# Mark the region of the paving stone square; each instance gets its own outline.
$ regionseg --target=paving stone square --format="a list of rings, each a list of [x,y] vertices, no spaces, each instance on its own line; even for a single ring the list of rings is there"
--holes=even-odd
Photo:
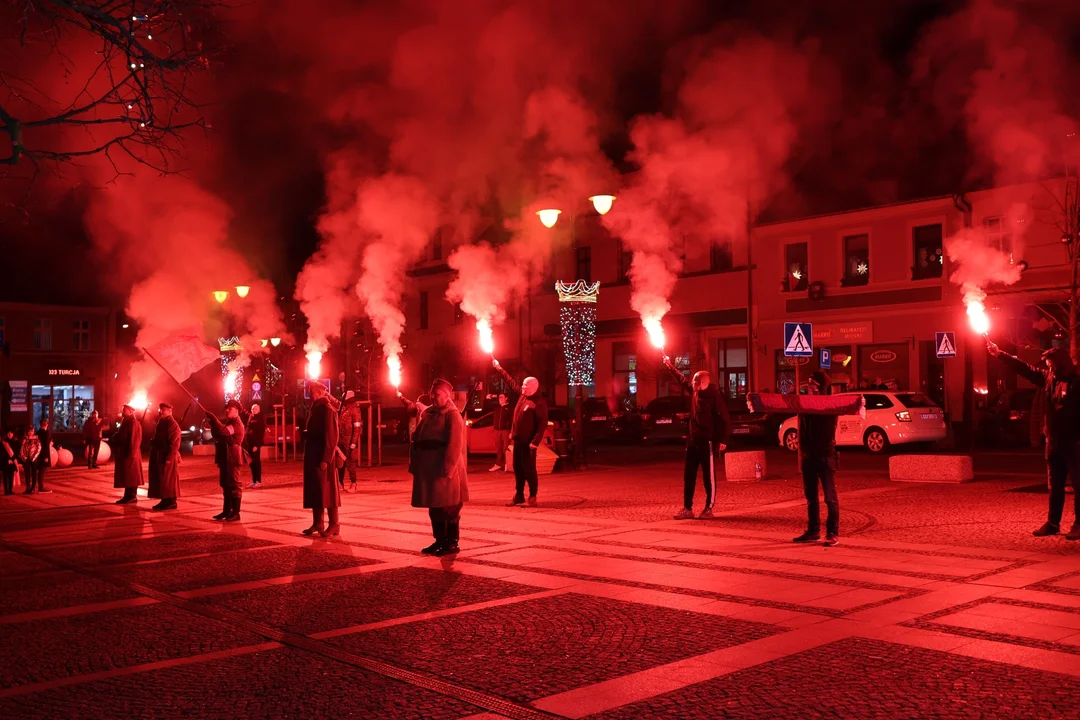
[[[329,642],[359,653],[374,655],[398,665],[430,673],[521,702],[525,702],[696,655],[766,637],[779,631],[775,627],[705,614],[569,593],[333,638]]]
[[[42,571],[54,571],[58,569],[56,565],[35,557],[14,551],[0,551],[0,579],[9,578],[16,575],[22,575]]]
[[[263,642],[263,638],[166,604],[154,604],[76,615],[0,625],[0,643],[5,649],[5,662],[0,670],[0,686],[9,687],[211,652]]]
[[[97,542],[91,540],[72,546],[48,549],[48,555],[62,561],[85,567],[90,567],[135,562],[143,560],[161,559],[266,546],[276,544],[271,541],[252,538],[229,532],[191,532],[171,533],[147,537],[134,537]]]
[[[282,648],[57,688],[36,693],[0,699],[0,715],[10,718],[198,718],[232,720],[236,718],[401,718],[409,720],[450,720],[480,713],[482,709],[448,697],[304,651]]]
[[[665,718],[684,720],[724,717],[734,720],[769,718],[891,720],[906,718],[932,718],[944,720],[1015,718],[1063,719],[1076,717],[1080,679],[1025,668],[875,640],[853,638],[829,644],[593,716],[589,720],[642,720]]]
[[[109,570],[109,577],[161,590],[182,591],[256,580],[336,570],[373,564],[378,561],[292,546],[282,546],[248,551],[222,552],[207,556],[117,567]]]
[[[314,580],[198,598],[197,602],[240,611],[250,618],[297,633],[306,634],[414,615],[437,610],[536,592],[536,588],[509,582],[421,568],[401,568],[353,575],[323,580]]]
[[[39,574],[13,578],[3,578],[0,582],[0,616],[56,609],[66,607],[119,600],[136,597],[133,591],[102,580],[77,573],[62,571],[54,573]]]

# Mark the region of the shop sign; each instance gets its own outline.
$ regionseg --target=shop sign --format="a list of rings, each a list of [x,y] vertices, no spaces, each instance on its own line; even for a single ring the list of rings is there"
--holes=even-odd
[[[9,381],[10,393],[10,412],[28,412],[28,381],[14,380]]]
[[[882,349],[870,353],[870,360],[875,363],[886,364],[896,360],[897,356],[896,353],[890,350]]]
[[[813,324],[813,342],[815,346],[835,344],[854,343],[873,343],[873,321],[863,321],[850,323],[832,324]]]
[[[46,371],[49,376],[80,376],[82,372],[78,369],[61,369],[51,368]]]

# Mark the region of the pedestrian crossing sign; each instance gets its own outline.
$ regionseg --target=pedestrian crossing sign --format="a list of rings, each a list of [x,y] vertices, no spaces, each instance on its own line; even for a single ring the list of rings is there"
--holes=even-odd
[[[935,341],[937,358],[954,358],[956,354],[955,336],[954,332],[937,332]]]
[[[797,323],[787,322],[784,327],[784,355],[790,357],[813,357],[812,328],[811,323]]]

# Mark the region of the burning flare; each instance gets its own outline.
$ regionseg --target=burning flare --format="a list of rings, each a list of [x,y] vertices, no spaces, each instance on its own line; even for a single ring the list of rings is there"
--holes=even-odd
[[[477,327],[479,334],[479,344],[482,350],[489,355],[493,354],[494,350],[493,332],[490,323],[487,319],[482,319],[477,322]]]
[[[318,380],[321,373],[321,362],[323,354],[322,352],[315,350],[307,352],[306,356],[308,361],[307,368],[307,374],[309,379],[314,380]]]
[[[127,404],[136,410],[144,410],[148,407],[149,403],[148,397],[146,391],[142,390],[137,390]]]
[[[227,373],[224,382],[224,391],[227,396],[232,396],[236,394],[237,388],[238,372],[234,369],[230,369]]]
[[[990,329],[990,321],[982,302],[978,300],[969,300],[967,303],[967,313],[970,325],[974,331],[985,336],[987,335]]]
[[[662,326],[660,318],[643,318],[642,322],[648,333],[651,342],[657,348],[663,350],[666,343],[665,335]]]
[[[389,381],[395,388],[399,388],[402,380],[401,366],[401,362],[399,357],[395,355],[391,355],[387,357],[388,373]]]

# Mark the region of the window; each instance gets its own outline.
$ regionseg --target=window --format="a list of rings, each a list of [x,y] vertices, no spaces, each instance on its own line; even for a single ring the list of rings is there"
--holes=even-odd
[[[808,247],[806,242],[792,243],[785,246],[785,266],[784,291],[802,291],[807,289],[809,281],[808,276]]]
[[[865,394],[864,397],[866,410],[888,409],[894,406],[892,402],[886,395],[872,394]]]
[[[727,398],[736,398],[747,393],[747,342],[745,338],[735,339],[723,339],[717,340],[716,352],[718,371],[715,381],[718,387]]]
[[[1009,262],[1013,263],[1013,242],[1012,233],[1005,218],[999,217],[993,217],[985,219],[985,226],[989,246],[1007,254],[1009,258]]]
[[[591,247],[579,247],[576,251],[576,261],[577,279],[583,279],[587,284],[591,284]]]
[[[420,294],[419,323],[419,329],[424,330],[428,329],[429,316],[428,299],[428,293],[423,290]]]
[[[859,390],[876,390],[901,391],[909,389],[909,346],[905,343],[879,345],[865,345],[858,348]]]
[[[628,408],[636,405],[636,397],[638,390],[636,360],[636,349],[633,342],[615,342],[612,347],[613,361],[613,390],[615,395],[620,398],[623,404]]]
[[[912,268],[912,279],[940,278],[942,276],[943,258],[942,226],[937,224],[914,227],[912,231],[914,264]]]
[[[52,350],[52,321],[48,318],[39,318],[35,320],[34,339],[34,348],[38,350]]]
[[[627,280],[631,269],[633,256],[632,252],[626,250],[621,240],[618,244],[618,281],[622,282]]]
[[[841,284],[846,287],[866,285],[869,281],[870,276],[869,253],[869,238],[867,234],[847,236],[843,237],[844,262],[844,276]]]
[[[77,320],[73,322],[73,349],[86,351],[90,350],[90,320]]]
[[[718,243],[714,243],[710,249],[710,268],[712,272],[719,272],[732,269],[733,263],[731,246],[730,242],[725,240]]]

